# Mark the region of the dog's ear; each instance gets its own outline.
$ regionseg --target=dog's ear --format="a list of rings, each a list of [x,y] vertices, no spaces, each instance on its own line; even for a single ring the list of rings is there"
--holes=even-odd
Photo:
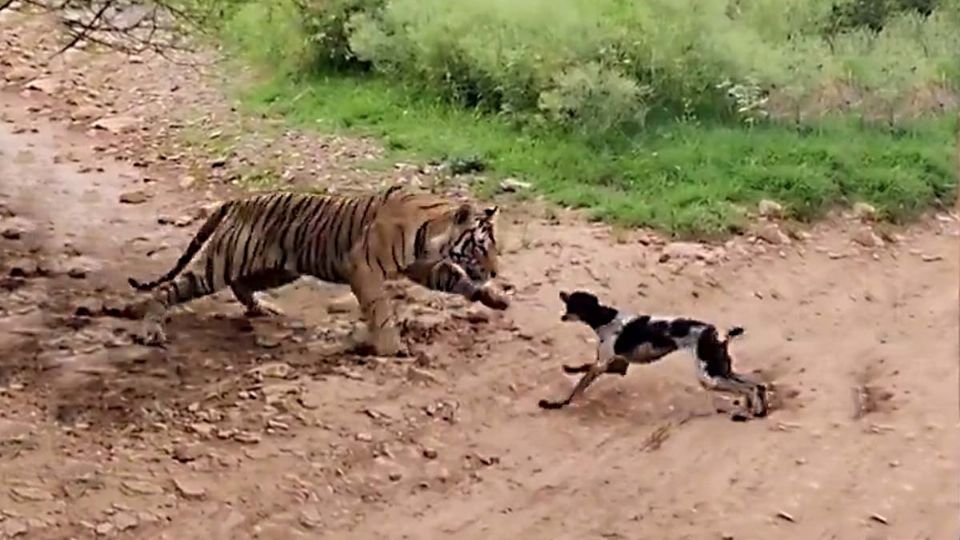
[[[567,292],[561,291],[560,290],[559,295],[560,299],[564,302],[567,302],[568,298],[569,300],[569,295]]]

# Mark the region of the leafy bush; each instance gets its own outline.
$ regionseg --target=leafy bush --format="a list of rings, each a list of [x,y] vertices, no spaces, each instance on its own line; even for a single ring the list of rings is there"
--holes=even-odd
[[[735,118],[753,124],[777,117],[802,125],[817,108],[823,93],[833,88],[849,96],[840,108],[860,108],[864,121],[894,125],[917,91],[929,86],[952,87],[960,83],[960,0],[521,0],[248,0],[233,18],[233,27],[261,27],[234,34],[260,57],[277,57],[281,63],[299,62],[301,70],[339,71],[350,69],[369,70],[464,107],[505,115],[525,123],[591,132],[643,127],[650,118],[697,120]],[[269,36],[256,18],[273,17]]]

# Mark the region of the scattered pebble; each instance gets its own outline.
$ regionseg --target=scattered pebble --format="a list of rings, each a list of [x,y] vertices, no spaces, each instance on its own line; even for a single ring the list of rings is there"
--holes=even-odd
[[[319,511],[314,508],[306,508],[299,513],[299,522],[304,528],[313,529],[320,527],[322,524],[322,517],[319,512]]]
[[[53,499],[53,495],[49,492],[40,488],[29,486],[16,486],[10,489],[10,492],[13,498],[22,501],[28,501],[35,502],[48,501]]]
[[[114,516],[113,523],[118,531],[125,531],[137,527],[139,524],[139,520],[136,515],[134,515],[128,512],[119,512]]]
[[[126,480],[121,483],[121,490],[131,495],[157,495],[163,493],[163,488],[158,485],[148,481],[136,480]]]
[[[781,511],[783,510],[777,512],[777,517],[786,521],[793,523],[797,522],[796,521],[795,517],[791,514],[785,511]]]
[[[756,233],[757,237],[770,244],[777,245],[792,243],[790,239],[785,233],[783,233],[779,226],[774,223],[768,223],[760,228]]]
[[[857,219],[868,221],[872,220],[876,217],[877,211],[872,205],[864,202],[857,202],[852,206],[853,216]]]
[[[173,449],[172,455],[175,460],[184,463],[195,461],[206,454],[206,448],[200,444],[178,444]]]
[[[132,205],[145,203],[149,199],[149,195],[145,192],[141,190],[137,190],[121,193],[119,197],[119,202],[125,204],[130,204]]]
[[[783,206],[774,201],[765,199],[759,202],[758,209],[759,214],[764,217],[781,217],[783,212]]]
[[[532,188],[532,183],[521,181],[514,178],[508,178],[501,181],[499,185],[501,191],[507,193],[511,193],[519,191],[528,190]]]
[[[192,500],[200,500],[205,498],[207,494],[206,488],[197,482],[191,479],[180,477],[173,477],[173,483],[178,494],[185,499]]]
[[[870,519],[876,522],[880,523],[884,525],[888,525],[889,523],[888,519],[884,516],[880,514],[876,513],[872,513],[874,514],[871,514]]]
[[[430,384],[435,384],[440,382],[440,379],[430,371],[413,366],[409,366],[406,375],[408,380],[415,382],[424,382]]]
[[[3,523],[3,530],[6,536],[10,538],[18,537],[27,534],[29,528],[26,522],[21,519],[10,518],[5,520]]]
[[[428,447],[422,448],[422,454],[425,458],[430,459],[435,459],[438,457],[438,453],[435,449]]]

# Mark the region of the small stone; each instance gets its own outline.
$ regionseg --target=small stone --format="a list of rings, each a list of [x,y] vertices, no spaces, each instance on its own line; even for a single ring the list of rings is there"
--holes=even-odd
[[[13,226],[5,228],[0,232],[0,236],[8,240],[19,240],[22,236],[24,231],[18,227]]]
[[[255,339],[255,343],[262,348],[271,349],[276,348],[283,344],[290,336],[290,332],[284,331],[279,332],[275,332],[268,335],[257,335]]]
[[[84,279],[87,275],[87,270],[82,267],[70,267],[67,272],[68,277],[75,279]]]
[[[205,447],[199,444],[178,444],[173,449],[172,455],[174,459],[182,463],[186,463],[194,461],[205,455],[206,451]]]
[[[19,66],[5,70],[4,77],[7,81],[13,82],[27,80],[34,76],[34,70],[27,66]]]
[[[94,530],[97,535],[104,536],[108,535],[113,532],[114,528],[113,524],[109,522],[103,522],[96,525]]]
[[[101,118],[92,123],[91,127],[95,129],[102,129],[117,134],[130,130],[137,124],[137,120],[135,118],[122,116],[117,116],[115,117],[107,117]]]
[[[876,522],[880,523],[884,525],[888,525],[889,521],[886,517],[882,515],[877,513],[873,513],[872,515],[871,513],[870,519]]]
[[[488,311],[478,306],[472,306],[467,310],[466,317],[467,321],[474,324],[480,324],[490,322],[490,315]]]
[[[137,527],[139,523],[137,516],[127,512],[119,512],[114,516],[113,523],[118,531],[125,531]]]
[[[531,183],[518,180],[514,178],[508,178],[501,181],[499,185],[501,192],[510,193],[524,190],[528,190],[532,187]]]
[[[256,444],[260,442],[260,436],[256,434],[249,432],[239,431],[234,434],[232,438],[238,442],[246,444]]]
[[[71,119],[75,121],[88,121],[100,116],[101,112],[97,106],[91,105],[84,105],[73,110],[70,115]]]
[[[183,189],[187,189],[191,187],[195,184],[197,180],[195,176],[189,175],[185,175],[179,182],[179,186]]]
[[[787,235],[780,230],[780,228],[776,224],[770,223],[760,228],[757,232],[757,237],[768,243],[775,245],[788,244],[792,242]]]
[[[436,459],[438,456],[438,451],[432,448],[428,447],[424,447],[422,450],[422,455],[427,459]]]
[[[40,267],[37,261],[29,258],[20,258],[10,262],[8,273],[10,277],[34,277],[40,274]]]
[[[859,230],[854,234],[853,239],[856,243],[866,247],[875,248],[884,247],[884,242],[871,228],[867,227]]]
[[[322,524],[322,517],[318,511],[314,508],[308,508],[301,511],[299,515],[299,522],[304,528],[313,529],[320,527]]]
[[[776,515],[779,518],[790,522],[795,523],[796,521],[795,517],[791,514],[785,511],[778,511]]]
[[[355,439],[358,441],[365,442],[369,442],[373,441],[373,438],[371,434],[362,432],[355,435]]]
[[[389,480],[394,482],[398,481],[402,479],[402,473],[395,471],[390,473],[389,472],[388,478]]]
[[[53,499],[53,495],[49,492],[39,488],[28,486],[17,486],[12,488],[11,489],[11,495],[16,499],[22,501],[28,501],[35,502],[48,501]]]
[[[783,212],[783,206],[773,200],[764,199],[759,202],[758,209],[759,214],[764,217],[781,217]]]
[[[942,260],[943,257],[941,255],[931,254],[923,254],[920,259],[924,262],[933,262],[937,261]]]
[[[696,259],[708,261],[715,259],[708,246],[699,243],[691,242],[672,242],[664,246],[659,262],[665,262],[671,259]]]
[[[209,437],[212,435],[215,428],[213,425],[205,422],[197,422],[199,423],[194,423],[189,426],[192,431],[203,437]]]
[[[205,498],[207,494],[206,488],[192,479],[178,477],[174,477],[173,482],[178,494],[185,499],[192,500],[200,500]]]
[[[359,308],[359,304],[356,298],[353,294],[347,294],[333,300],[327,305],[327,310],[329,314],[348,313],[353,312]]]
[[[875,219],[877,212],[874,206],[864,202],[856,202],[852,208],[854,218],[864,221],[870,221]]]
[[[424,382],[430,384],[435,384],[440,383],[440,379],[435,375],[429,371],[411,365],[408,367],[406,375],[407,379],[414,382]]]
[[[121,490],[132,495],[157,495],[163,493],[163,488],[158,485],[148,481],[136,480],[126,480],[121,483]]]
[[[3,530],[6,537],[13,538],[24,535],[28,532],[29,528],[26,522],[21,519],[12,518],[4,521],[3,526]]]
[[[268,362],[250,370],[250,372],[263,378],[287,379],[293,372],[293,368],[288,364],[284,362]]]
[[[149,199],[149,195],[145,192],[141,190],[132,191],[123,193],[119,196],[119,202],[125,204],[141,204],[145,202]]]
[[[60,84],[57,79],[50,77],[43,78],[38,78],[26,83],[25,87],[26,89],[39,91],[51,95],[56,93],[60,89]]]
[[[180,228],[185,227],[191,224],[194,220],[193,216],[183,215],[178,217],[173,220],[173,225]]]

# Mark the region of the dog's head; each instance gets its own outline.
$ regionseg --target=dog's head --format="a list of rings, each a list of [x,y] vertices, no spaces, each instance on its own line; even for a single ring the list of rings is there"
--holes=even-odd
[[[571,322],[580,321],[588,321],[592,319],[591,315],[595,314],[601,306],[597,297],[591,293],[584,291],[576,291],[569,293],[562,291],[558,294],[560,298],[565,304],[566,309],[560,320]]]

